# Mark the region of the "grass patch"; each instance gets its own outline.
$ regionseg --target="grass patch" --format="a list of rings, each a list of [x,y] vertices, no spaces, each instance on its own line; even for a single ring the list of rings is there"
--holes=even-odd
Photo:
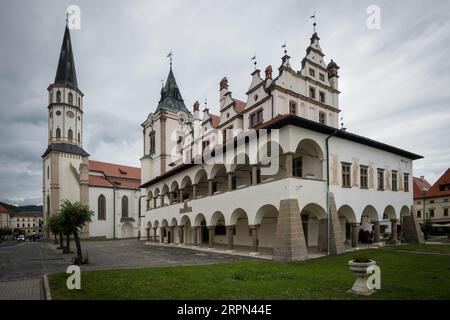
[[[408,244],[406,245],[391,247],[388,249],[396,250],[400,250],[415,251],[422,252],[439,253],[450,254],[450,245],[444,244]]]
[[[210,265],[101,271],[82,272],[81,282],[82,290],[67,290],[66,285],[67,273],[51,274],[49,280],[53,299],[225,299],[235,299],[239,300],[254,299],[423,299],[450,299],[450,256],[429,255],[401,252],[391,249],[372,249],[365,251],[370,258],[376,260],[381,269],[381,281],[382,289],[370,297],[360,297],[347,293],[355,279],[348,267],[348,262],[352,257],[353,253],[285,264],[266,261],[252,261]]]

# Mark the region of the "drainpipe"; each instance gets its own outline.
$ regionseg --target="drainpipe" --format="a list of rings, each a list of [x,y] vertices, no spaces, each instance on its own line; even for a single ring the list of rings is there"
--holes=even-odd
[[[113,187],[113,239],[117,238],[116,237],[115,231],[116,225],[116,206],[115,197],[117,188],[115,187]]]
[[[339,129],[335,129],[333,133],[326,138],[326,151],[327,155],[326,158],[327,180],[327,192],[326,196],[327,224],[327,255],[330,255],[331,239],[331,228],[330,224],[331,222],[331,218],[329,204],[330,183],[329,164],[329,139],[336,135],[339,131]]]
[[[139,198],[139,204],[138,208],[139,206],[138,217],[138,240],[140,240],[141,224],[141,218],[145,216],[141,216],[141,199],[144,197],[146,197],[146,195],[141,195]]]

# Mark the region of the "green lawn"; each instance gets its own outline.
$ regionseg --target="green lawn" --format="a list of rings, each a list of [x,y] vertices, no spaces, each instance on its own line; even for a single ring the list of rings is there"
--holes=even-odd
[[[372,296],[367,298],[357,297],[346,292],[353,284],[354,276],[348,269],[348,262],[353,253],[293,263],[283,264],[267,261],[256,261],[197,266],[82,272],[81,290],[67,290],[66,285],[67,274],[53,274],[49,277],[52,299],[243,299],[400,299],[450,299],[450,256],[400,252],[393,248],[371,249],[366,252],[375,260],[381,269],[381,277],[382,289]]]
[[[411,251],[425,252],[434,253],[439,253],[450,254],[450,245],[444,244],[410,244],[406,245],[394,247],[393,248],[394,250]]]

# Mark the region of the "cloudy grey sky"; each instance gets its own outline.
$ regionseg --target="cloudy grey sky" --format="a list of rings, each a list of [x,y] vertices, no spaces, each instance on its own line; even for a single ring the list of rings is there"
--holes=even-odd
[[[71,32],[79,86],[85,94],[84,146],[93,159],[138,166],[142,150],[141,124],[158,103],[161,80],[166,78],[168,70],[167,52],[174,50],[174,71],[187,107],[191,107],[195,100],[203,101],[207,97],[212,110],[218,112],[218,82],[227,75],[234,98],[244,99],[253,67],[250,59],[256,51],[260,68],[270,64],[277,69],[282,53],[281,45],[286,41],[293,68],[299,69],[312,33],[310,15],[315,11],[318,17],[318,30],[326,60],[333,58],[340,66],[341,107],[348,130],[425,156],[424,160],[415,162],[414,175],[424,175],[433,183],[450,164],[450,1],[364,1],[360,0],[328,1],[241,1],[174,0],[154,1],[55,1],[0,0],[0,200],[18,204],[42,204],[41,156],[47,146],[47,87],[54,79],[65,23],[65,11],[68,5],[75,4],[81,8],[82,30]],[[370,30],[366,27],[367,7],[373,3],[381,8],[381,30]]]

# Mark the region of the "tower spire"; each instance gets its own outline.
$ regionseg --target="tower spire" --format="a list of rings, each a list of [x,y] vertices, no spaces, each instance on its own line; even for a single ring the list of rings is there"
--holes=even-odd
[[[64,36],[62,44],[58,64],[54,84],[61,84],[78,90],[78,85],[77,81],[76,72],[73,54],[69,27],[68,29],[67,19],[66,17],[66,23]]]

